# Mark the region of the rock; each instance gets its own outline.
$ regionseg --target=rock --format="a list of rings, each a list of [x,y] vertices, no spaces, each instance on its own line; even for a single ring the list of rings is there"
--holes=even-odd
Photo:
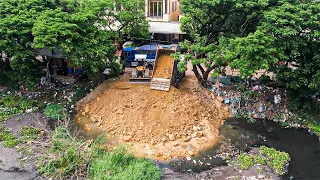
[[[179,145],[179,143],[178,142],[174,142],[173,145],[175,147]]]
[[[131,139],[132,141],[132,136],[123,136],[123,140],[126,142],[130,141]]]
[[[123,113],[123,112],[122,108],[119,108],[116,112],[116,114],[118,114],[122,115]]]
[[[92,122],[96,122],[94,123],[99,122],[101,121],[101,117],[97,115],[92,115],[94,116],[90,116],[92,117],[90,118]]]
[[[96,101],[99,101],[100,98],[98,97],[97,96]]]
[[[190,138],[192,137],[188,136],[184,138],[183,141],[186,142],[190,141],[192,139]]]
[[[227,113],[229,110],[229,109],[226,105],[226,107],[224,107],[224,109]]]
[[[203,136],[203,133],[201,131],[197,131],[199,132],[196,132],[196,136],[199,138]]]
[[[198,127],[196,126],[194,126],[192,127],[193,131],[198,131]]]
[[[169,134],[169,136],[168,137],[170,141],[174,141],[175,139],[175,138],[174,134]]]
[[[156,143],[156,142],[153,138],[150,142],[151,145],[155,145]]]
[[[188,153],[190,156],[194,156],[196,154],[192,151],[188,151]]]
[[[190,158],[192,157],[188,156],[186,157],[187,161],[190,161],[192,159]]]
[[[216,99],[220,102],[222,102],[224,99],[221,97],[217,97]]]
[[[162,138],[161,142],[165,143],[167,140],[167,138],[165,137],[163,138]]]

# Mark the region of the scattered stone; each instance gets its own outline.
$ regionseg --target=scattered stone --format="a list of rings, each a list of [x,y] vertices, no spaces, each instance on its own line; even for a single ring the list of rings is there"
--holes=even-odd
[[[156,142],[153,138],[150,142],[151,145],[155,145],[156,143]]]
[[[200,131],[196,132],[195,131],[195,136],[199,138],[203,136],[203,133]]]
[[[188,153],[190,156],[194,156],[196,154],[192,151],[188,151]]]
[[[226,107],[224,107],[224,109],[227,113],[229,110],[229,109],[226,105]]]
[[[170,141],[174,141],[175,139],[175,135],[173,134],[169,134],[168,138],[169,138]]]
[[[123,140],[126,142],[130,141],[131,139],[132,141],[132,136],[123,136]]]

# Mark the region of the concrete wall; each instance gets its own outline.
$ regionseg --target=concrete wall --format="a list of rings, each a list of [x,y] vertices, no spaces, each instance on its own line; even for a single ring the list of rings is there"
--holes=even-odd
[[[170,8],[169,14],[170,12],[169,17],[169,21],[179,21],[180,10],[179,1],[177,0],[170,0],[169,6],[170,6],[169,10]],[[172,4],[175,2],[176,4],[176,9],[174,12],[173,9]]]

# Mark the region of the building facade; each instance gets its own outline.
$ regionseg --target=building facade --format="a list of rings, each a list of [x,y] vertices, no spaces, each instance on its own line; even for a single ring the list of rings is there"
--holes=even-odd
[[[180,29],[180,20],[182,16],[180,10],[180,5],[178,0],[145,0],[145,14],[147,18],[149,21],[149,31],[153,36],[154,40],[165,41],[165,42],[180,41],[184,38],[185,34]]]

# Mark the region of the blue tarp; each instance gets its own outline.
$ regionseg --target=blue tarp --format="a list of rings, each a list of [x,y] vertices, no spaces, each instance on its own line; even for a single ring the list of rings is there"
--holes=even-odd
[[[129,52],[134,50],[134,47],[126,47],[128,48],[124,48],[124,51],[128,52],[129,50]]]
[[[152,51],[156,51],[157,49],[157,45],[144,45],[140,47],[139,46],[139,50],[145,50]]]

